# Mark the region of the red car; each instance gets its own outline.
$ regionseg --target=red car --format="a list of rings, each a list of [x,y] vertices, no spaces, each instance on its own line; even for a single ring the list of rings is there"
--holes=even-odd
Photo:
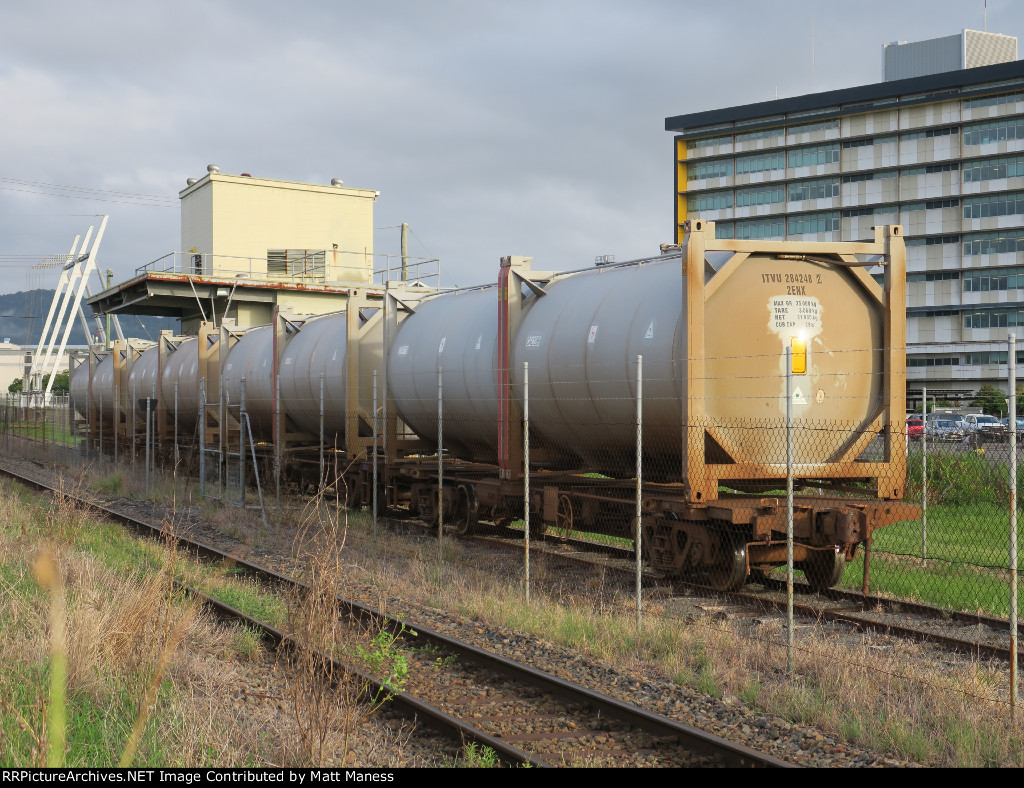
[[[908,438],[912,440],[919,440],[922,438],[924,431],[924,424],[922,419],[918,418],[910,418],[906,420]]]

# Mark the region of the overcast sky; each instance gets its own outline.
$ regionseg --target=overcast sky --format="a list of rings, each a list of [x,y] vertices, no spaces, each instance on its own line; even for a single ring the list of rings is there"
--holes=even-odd
[[[0,293],[55,285],[57,272],[31,267],[13,256],[66,253],[74,236],[94,221],[87,214],[111,214],[99,260],[120,278],[180,245],[177,192],[214,162],[226,173],[326,184],[338,176],[349,186],[379,190],[375,226],[411,225],[410,254],[440,257],[446,286],[493,282],[501,255],[533,255],[537,267],[557,270],[591,265],[596,255],[613,254],[620,260],[650,254],[673,236],[673,148],[664,117],[881,81],[881,44],[896,40],[914,41],[958,33],[962,28],[985,29],[984,0],[813,2],[638,0],[488,0],[266,1],[37,0],[4,4],[0,26]],[[1024,2],[988,0],[988,31],[1024,36]],[[157,196],[150,204],[61,197],[26,182]],[[398,253],[398,230],[378,229],[376,250]]]

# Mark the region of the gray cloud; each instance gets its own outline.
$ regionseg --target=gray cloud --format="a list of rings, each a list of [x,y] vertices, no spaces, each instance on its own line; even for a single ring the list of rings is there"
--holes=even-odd
[[[35,2],[7,9],[0,35],[0,177],[172,196],[211,161],[227,172],[326,183],[333,177],[382,192],[375,223],[382,228],[408,221],[416,234],[411,251],[442,257],[447,283],[466,285],[492,280],[501,254],[531,254],[543,268],[579,267],[608,252],[622,259],[651,252],[672,236],[672,136],[662,130],[665,116],[879,81],[881,44],[896,39],[917,40],[984,26],[983,4],[958,2],[848,3],[724,1],[715,5],[680,1],[538,0],[500,2],[107,2]],[[122,276],[178,246],[178,211],[0,191],[0,254],[62,252],[89,219],[68,214],[111,213],[102,262]],[[1013,35],[1022,30],[1024,7],[1008,0],[991,0],[988,29]],[[53,274],[5,269],[5,291],[37,286]],[[377,250],[397,252],[397,231],[380,230]]]

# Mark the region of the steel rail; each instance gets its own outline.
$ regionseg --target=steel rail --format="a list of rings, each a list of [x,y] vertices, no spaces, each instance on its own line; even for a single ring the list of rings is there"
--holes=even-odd
[[[936,643],[954,651],[970,653],[986,658],[1011,659],[1010,648],[957,637],[915,627],[873,619],[867,611],[859,615],[855,610],[830,608],[799,603],[794,606],[795,612],[806,618],[853,625],[859,628],[922,642]],[[944,621],[956,621],[964,624],[985,626],[998,631],[1008,631],[1008,621],[996,617],[935,607],[916,602],[906,601],[873,595],[864,596],[861,592],[842,589],[828,589],[818,593],[833,601],[851,603],[861,611],[879,607],[891,614],[902,613]],[[716,597],[752,605],[766,612],[785,612],[785,602],[748,591],[721,592],[707,585],[675,579],[671,583],[678,588],[683,587]],[[623,548],[580,539],[569,539],[567,543],[584,552],[612,555],[625,561],[632,561],[632,552]],[[769,578],[764,586],[776,591],[785,591],[785,582]],[[571,560],[583,564],[591,563],[581,556],[559,555],[560,560]],[[618,567],[601,564],[602,568],[629,574],[632,567]],[[797,583],[794,590],[801,595],[812,593],[808,585]],[[1018,664],[1024,667],[1024,654],[1018,654]],[[480,541],[493,542],[494,536],[483,536]],[[1024,636],[1024,623],[1018,625],[1018,631]]]
[[[486,651],[463,641],[409,621],[395,618],[355,601],[339,598],[339,606],[354,616],[371,618],[386,625],[394,632],[411,627],[417,633],[413,640],[424,640],[456,653],[504,676],[542,687],[546,692],[587,705],[630,726],[660,737],[674,737],[682,747],[699,754],[720,756],[729,767],[795,768],[793,764],[643,709],[518,662]],[[430,704],[401,692],[394,695],[402,707],[427,717],[443,731],[458,734],[485,744],[511,760],[539,766],[548,764],[438,709]],[[204,541],[172,534],[177,546],[204,557],[216,560],[230,559],[237,568],[275,583],[308,588],[305,583],[277,572],[261,564],[227,553]],[[63,494],[97,513],[148,536],[167,536],[164,528],[85,499],[64,492]],[[205,604],[260,629],[276,640],[287,639],[288,635],[194,589],[189,589],[191,593],[201,594]],[[0,473],[43,492],[57,492],[52,486],[5,468],[0,468]]]

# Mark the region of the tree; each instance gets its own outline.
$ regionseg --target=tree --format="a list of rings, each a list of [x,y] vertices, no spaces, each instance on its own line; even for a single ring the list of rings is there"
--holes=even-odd
[[[67,370],[55,375],[51,393],[58,396],[62,396],[69,393],[70,385],[70,374]],[[9,385],[8,390],[11,393],[18,393],[24,390],[23,378],[17,378]],[[44,377],[42,386],[44,391],[49,381],[51,376],[47,373]]]
[[[986,384],[979,389],[969,404],[974,407],[981,407],[984,413],[996,416],[1003,416],[1007,414],[1008,410],[1007,397],[1006,393],[992,385]]]

